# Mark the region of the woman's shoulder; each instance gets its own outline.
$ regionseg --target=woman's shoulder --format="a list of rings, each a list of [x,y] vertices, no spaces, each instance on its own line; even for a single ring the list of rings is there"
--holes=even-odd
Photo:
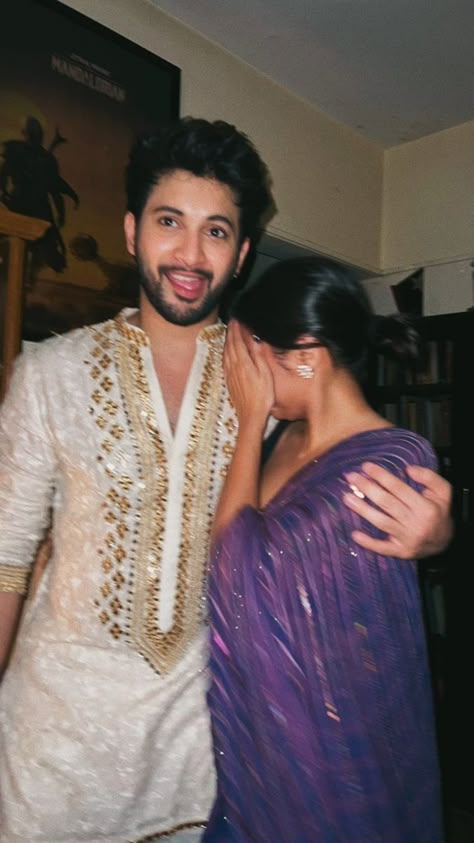
[[[418,454],[422,455],[434,455],[434,451],[430,442],[420,434],[405,428],[392,426],[388,426],[372,432],[373,436],[373,446],[376,450],[380,448],[383,450],[389,448],[402,453],[412,451],[414,455]]]
[[[362,432],[341,443],[339,447],[334,450],[333,457],[337,461],[351,465],[368,461],[378,463],[389,469],[415,464],[432,468],[437,468],[437,458],[431,443],[425,438],[416,432],[403,428],[390,426]]]

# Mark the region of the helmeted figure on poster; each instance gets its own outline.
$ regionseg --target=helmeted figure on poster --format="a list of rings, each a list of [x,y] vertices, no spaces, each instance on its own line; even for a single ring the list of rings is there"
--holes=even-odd
[[[23,131],[23,139],[6,140],[3,145],[3,162],[0,168],[0,199],[10,211],[50,222],[50,227],[44,236],[34,245],[32,274],[33,278],[42,266],[48,266],[59,273],[63,272],[67,265],[66,250],[61,231],[65,223],[65,196],[70,197],[76,209],[79,204],[79,196],[69,183],[62,177],[54,150],[66,141],[57,128],[49,148],[44,147],[44,131],[39,119],[30,116],[26,119]]]

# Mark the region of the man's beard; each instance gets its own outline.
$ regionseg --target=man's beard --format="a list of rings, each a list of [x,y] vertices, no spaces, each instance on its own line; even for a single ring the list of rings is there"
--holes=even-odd
[[[217,286],[211,290],[213,276],[211,272],[192,270],[206,280],[208,285],[207,292],[197,304],[191,302],[187,304],[183,299],[181,308],[166,300],[166,295],[161,277],[170,267],[159,267],[155,276],[146,268],[138,255],[137,257],[138,280],[141,288],[157,313],[172,324],[182,326],[194,325],[206,319],[218,306],[229,281],[232,276],[232,272]]]

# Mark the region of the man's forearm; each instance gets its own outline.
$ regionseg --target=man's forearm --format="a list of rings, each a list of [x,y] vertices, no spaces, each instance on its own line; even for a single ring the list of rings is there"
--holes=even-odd
[[[18,625],[23,605],[24,599],[23,595],[15,592],[0,592],[0,679],[6,668]]]

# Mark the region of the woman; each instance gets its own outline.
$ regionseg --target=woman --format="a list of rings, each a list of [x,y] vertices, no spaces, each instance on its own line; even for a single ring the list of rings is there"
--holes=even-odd
[[[273,265],[238,301],[229,331],[225,372],[239,422],[239,436],[215,521],[210,593],[212,687],[209,694],[218,774],[218,797],[204,841],[210,843],[437,843],[442,841],[439,786],[430,683],[415,562],[384,558],[355,546],[351,538],[359,517],[342,505],[341,498],[353,485],[351,476],[371,460],[406,480],[404,469],[410,463],[433,467],[436,461],[430,445],[416,434],[392,426],[368,405],[359,382],[370,341],[392,354],[407,356],[415,351],[414,333],[396,318],[374,318],[362,288],[346,271],[329,262],[306,258]],[[260,474],[261,440],[270,415],[289,422]]]

